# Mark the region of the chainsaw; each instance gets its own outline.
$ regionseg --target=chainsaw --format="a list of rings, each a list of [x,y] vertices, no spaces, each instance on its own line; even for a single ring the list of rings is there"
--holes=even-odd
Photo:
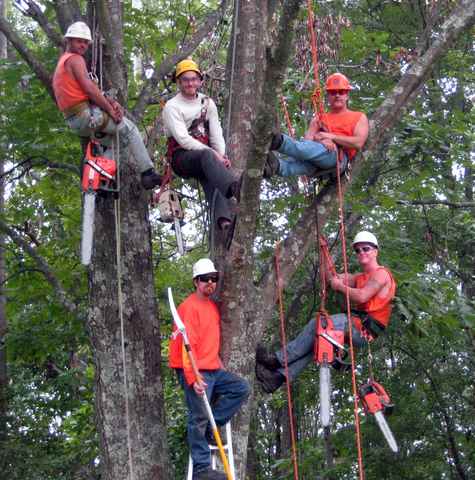
[[[117,168],[115,160],[103,156],[103,148],[99,142],[95,140],[91,140],[87,146],[82,178],[83,202],[82,234],[81,239],[81,263],[86,266],[90,265],[92,254],[92,249],[94,232],[95,202],[98,193],[107,193],[118,194],[116,183],[116,178]]]
[[[338,362],[345,351],[344,342],[344,331],[335,330],[331,317],[326,312],[318,312],[316,322],[316,338],[314,352],[315,361],[320,365],[320,417],[323,428],[330,426],[330,407],[331,385],[331,375],[330,366]]]
[[[365,384],[360,387],[359,392],[360,399],[366,412],[373,414],[379,427],[383,434],[389,446],[394,453],[398,453],[398,447],[395,439],[385,417],[392,413],[394,406],[391,401],[389,396],[381,385],[374,380],[370,380]]]

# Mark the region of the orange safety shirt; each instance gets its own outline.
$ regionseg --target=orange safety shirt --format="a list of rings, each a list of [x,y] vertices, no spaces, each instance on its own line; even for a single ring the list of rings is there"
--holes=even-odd
[[[348,110],[341,113],[324,113],[322,117],[322,121],[328,132],[334,133],[340,135],[353,136],[355,127],[362,115],[362,112]],[[349,160],[351,160],[357,155],[357,149],[347,148],[343,147],[343,149],[347,155]]]
[[[389,274],[391,282],[388,293],[383,299],[377,294],[366,302],[359,304],[355,307],[358,310],[367,312],[372,317],[385,327],[388,326],[392,309],[392,305],[391,303],[395,295],[396,289],[396,282],[389,269],[382,266],[377,269],[383,269]],[[355,276],[355,284],[356,288],[363,288],[369,280],[371,273],[362,273]]]
[[[220,315],[217,306],[212,300],[199,298],[196,293],[192,293],[178,308],[178,312],[185,326],[190,345],[197,364],[198,370],[216,370],[222,368],[222,363],[219,356],[220,344]],[[174,324],[174,334],[170,343],[169,354],[169,366],[172,368],[183,368],[185,377],[188,385],[192,385],[196,381],[196,377],[193,373],[183,342],[182,336],[178,333]]]
[[[57,103],[60,110],[63,111],[80,103],[88,100],[88,96],[81,87],[77,80],[69,74],[65,68],[65,62],[74,55],[80,55],[73,53],[65,53],[60,57],[53,76],[53,88]]]

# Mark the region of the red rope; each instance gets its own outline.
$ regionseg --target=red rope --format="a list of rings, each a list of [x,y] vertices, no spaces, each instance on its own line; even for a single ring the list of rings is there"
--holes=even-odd
[[[292,450],[292,459],[294,476],[294,480],[298,480],[299,478],[297,458],[297,452],[294,423],[292,399],[289,376],[288,363],[287,346],[285,330],[285,322],[283,304],[282,283],[282,279],[280,271],[280,242],[276,244],[275,259],[276,279],[277,285],[279,309],[280,325],[280,331],[285,373],[287,391],[288,405],[288,410],[290,427]]]
[[[295,138],[295,131],[292,125],[290,117],[288,110],[286,101],[283,95],[281,95],[280,98],[282,109],[284,113],[284,117],[286,121],[287,127],[289,134],[292,138]]]
[[[356,436],[356,441],[358,454],[359,476],[359,480],[364,480],[364,469],[362,455],[361,434],[358,407],[359,409],[359,399],[356,381],[356,374],[355,359],[352,335],[353,327],[350,302],[349,287],[345,287],[345,294],[349,335],[350,355],[351,359],[352,379],[352,388],[354,400],[354,412]],[[348,277],[348,264],[346,244],[345,231],[343,204],[343,197],[340,174],[340,165],[343,153],[339,149],[337,161],[337,187],[339,206],[338,212],[339,214],[340,234],[342,242],[342,253],[343,261],[345,282]]]

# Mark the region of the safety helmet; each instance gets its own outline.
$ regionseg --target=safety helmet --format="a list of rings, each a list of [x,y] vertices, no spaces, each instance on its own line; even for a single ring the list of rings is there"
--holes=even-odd
[[[352,242],[352,246],[356,245],[358,243],[369,243],[373,245],[377,248],[378,248],[378,242],[376,237],[370,232],[366,231],[362,231],[358,233],[357,234]]]
[[[328,77],[326,81],[325,88],[327,91],[338,90],[351,90],[354,88],[350,84],[348,78],[344,75],[340,73],[334,73]]]
[[[203,77],[202,73],[199,68],[198,64],[191,59],[188,58],[179,62],[176,66],[175,71],[173,77],[174,81],[182,74],[185,72],[189,71],[193,71],[199,74],[201,78]]]
[[[193,265],[193,279],[197,277],[197,276],[204,275],[211,273],[218,273],[213,263],[210,259],[206,258],[203,258],[199,260]]]
[[[65,35],[66,38],[78,38],[87,40],[92,41],[91,31],[87,24],[83,22],[79,21],[74,23],[69,26]]]

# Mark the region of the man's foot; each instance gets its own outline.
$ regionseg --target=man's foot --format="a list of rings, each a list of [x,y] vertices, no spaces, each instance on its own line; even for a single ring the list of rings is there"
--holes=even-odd
[[[279,172],[280,164],[279,158],[277,156],[273,151],[269,151],[264,168],[263,174],[263,178],[268,179],[269,179],[273,176]]]
[[[267,393],[272,393],[278,389],[284,382],[285,378],[283,375],[276,371],[272,371],[260,364],[258,362],[256,365],[256,377],[261,384],[263,389]]]
[[[152,189],[157,186],[160,186],[162,182],[162,176],[156,173],[154,169],[152,168],[151,168],[141,173],[141,183],[144,189],[148,190]]]
[[[272,137],[271,144],[269,148],[269,150],[277,150],[279,149],[283,142],[283,137],[281,133],[274,133]]]
[[[272,371],[282,367],[282,366],[275,353],[271,352],[270,354],[268,351],[262,344],[258,344],[256,351],[256,362],[262,365],[268,369]]]
[[[227,480],[227,476],[224,473],[213,470],[209,467],[209,468],[193,474],[192,479],[193,480]]]

